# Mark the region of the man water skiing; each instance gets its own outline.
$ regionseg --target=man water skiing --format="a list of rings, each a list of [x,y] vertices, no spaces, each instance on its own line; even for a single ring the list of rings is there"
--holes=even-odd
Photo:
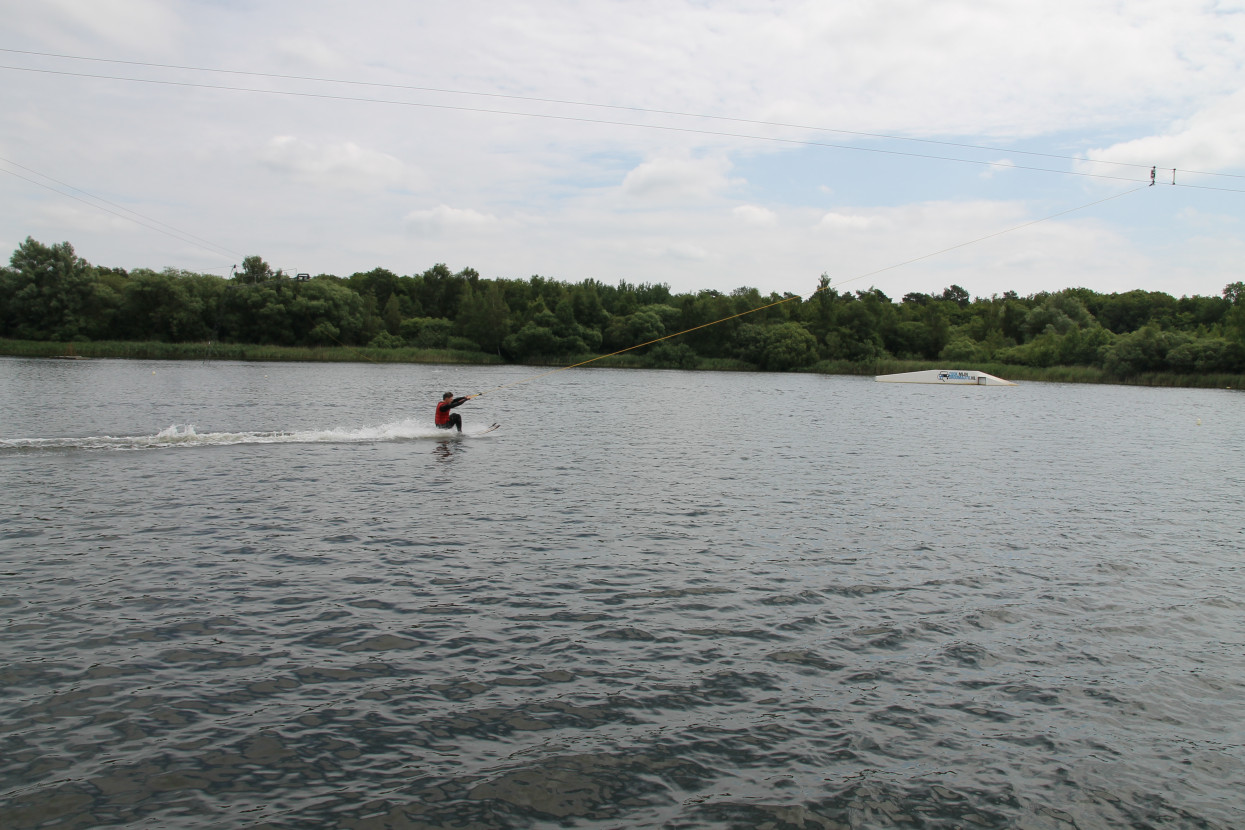
[[[462,418],[458,413],[451,413],[450,410],[459,406],[475,396],[454,397],[452,393],[446,392],[443,396],[442,400],[436,407],[434,424],[441,429],[456,428],[458,432],[462,433]]]

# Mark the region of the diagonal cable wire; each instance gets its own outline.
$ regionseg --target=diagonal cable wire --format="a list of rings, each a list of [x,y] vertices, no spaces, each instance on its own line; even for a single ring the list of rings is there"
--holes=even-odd
[[[96,202],[80,197],[11,170],[0,168],[0,171],[30,183],[123,219],[166,235],[216,255],[223,253],[235,258],[241,255],[201,238],[96,196],[4,158],[0,158],[0,162],[6,163],[43,177],[57,184],[88,196]],[[111,205],[119,210],[114,210],[104,205]]]
[[[813,291],[810,298],[823,291],[898,268],[1017,231],[1147,189],[1148,185],[1119,193],[1024,223],[876,270],[820,287]],[[472,396],[477,397],[489,394],[608,358],[705,328],[765,310],[801,298],[801,295],[792,295],[766,304],[622,349],[505,384]]]

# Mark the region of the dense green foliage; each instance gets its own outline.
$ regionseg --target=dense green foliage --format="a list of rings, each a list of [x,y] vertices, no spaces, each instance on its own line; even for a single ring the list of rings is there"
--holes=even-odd
[[[781,371],[904,360],[936,360],[963,366],[1081,367],[1107,379],[1128,379],[1156,372],[1189,375],[1237,375],[1245,373],[1245,284],[1229,284],[1220,297],[1180,297],[1145,290],[1105,295],[1081,288],[1021,297],[1012,292],[976,300],[954,284],[937,295],[910,293],[897,303],[877,289],[840,294],[823,275],[819,290],[806,300],[791,294],[764,296],[752,288],[675,295],[663,284],[608,285],[589,279],[572,285],[535,276],[526,280],[481,278],[472,268],[455,273],[441,263],[420,274],[401,276],[381,267],[344,278],[323,274],[308,280],[290,279],[257,256],[247,257],[234,280],[165,268],[162,272],[95,267],[76,255],[68,242],[48,247],[28,237],[0,274],[0,337],[36,341],[125,341],[292,347],[366,349],[369,355],[426,350],[483,353],[516,363],[571,359],[625,349],[689,329],[685,335],[644,347],[643,365],[676,368],[725,365]]]

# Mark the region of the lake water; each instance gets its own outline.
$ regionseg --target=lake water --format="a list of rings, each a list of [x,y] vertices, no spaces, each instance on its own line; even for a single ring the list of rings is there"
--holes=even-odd
[[[811,828],[1242,828],[1245,820],[1245,396],[1237,392],[1028,383],[1012,388],[893,385],[846,377],[576,369],[528,381],[537,368],[35,360],[0,360],[0,828],[21,828]],[[431,428],[432,409],[443,391],[488,394],[459,408],[470,431],[500,421],[491,435],[459,438]]]

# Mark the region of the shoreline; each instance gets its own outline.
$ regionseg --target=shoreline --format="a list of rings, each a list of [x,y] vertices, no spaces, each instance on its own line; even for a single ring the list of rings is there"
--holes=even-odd
[[[33,341],[0,339],[0,356],[75,360],[98,359],[172,360],[231,360],[251,362],[345,362],[390,364],[497,365],[562,366],[592,359],[593,354],[511,364],[499,356],[478,352],[443,349],[345,347],[297,347],[244,344],[199,343],[168,343],[156,341],[89,341],[83,342]],[[967,367],[940,362],[888,358],[862,363],[826,359],[798,372],[831,375],[869,376],[927,369],[969,368],[1020,382],[1080,383],[1180,388],[1245,389],[1245,375],[1221,374],[1179,374],[1167,372],[1144,373],[1130,378],[1115,378],[1094,367],[1078,366],[1039,367],[985,362]],[[644,356],[631,354],[602,358],[585,367],[654,369],[671,368],[652,365]],[[739,360],[702,359],[699,365],[684,371],[763,371]]]

